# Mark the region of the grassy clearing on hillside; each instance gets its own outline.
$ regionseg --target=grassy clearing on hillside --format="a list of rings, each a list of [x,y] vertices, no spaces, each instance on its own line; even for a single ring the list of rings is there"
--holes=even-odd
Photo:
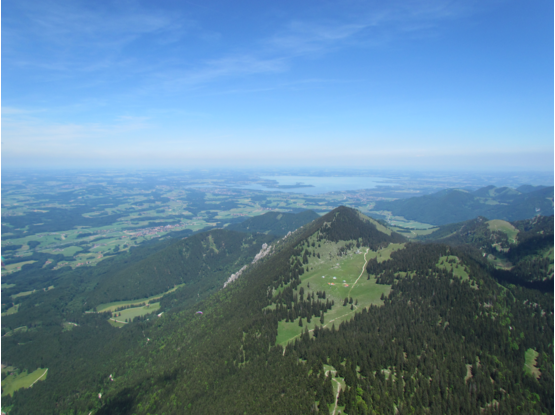
[[[160,302],[152,303],[139,307],[134,307],[119,311],[112,314],[112,318],[109,320],[110,324],[120,327],[123,324],[131,322],[135,317],[153,313],[160,309]]]
[[[495,266],[495,267],[499,269],[508,270],[512,269],[513,265],[511,262],[505,259],[499,258],[491,254],[490,253],[487,257],[488,262]]]
[[[63,330],[61,331],[69,331],[73,329],[74,327],[78,326],[78,324],[71,322],[64,322],[63,324],[62,322]]]
[[[460,278],[464,281],[470,279],[465,266],[461,263],[460,259],[456,256],[448,255],[450,256],[444,256],[440,257],[438,262],[436,266],[441,269],[442,268],[448,271],[453,271],[454,275]]]
[[[120,307],[131,306],[137,306],[143,303],[148,303],[161,298],[165,295],[170,293],[185,285],[186,284],[180,284],[175,286],[171,289],[165,292],[148,298],[144,298],[135,300],[126,301],[122,301],[107,303],[97,306],[97,312],[114,312],[116,308]],[[123,309],[122,311],[122,317],[123,315]]]
[[[549,258],[551,261],[551,263],[548,268],[550,273],[553,273],[554,271],[554,249],[555,248],[551,247],[543,253],[542,257],[545,258]]]
[[[309,271],[301,276],[301,284],[298,289],[303,286],[305,293],[325,291],[327,299],[334,302],[334,306],[324,314],[324,324],[320,324],[320,319],[313,317],[309,324],[304,318],[303,327],[299,326],[298,320],[291,322],[279,321],[278,326],[278,335],[275,343],[285,345],[292,341],[307,329],[311,332],[316,325],[330,328],[333,324],[337,328],[340,323],[351,319],[356,311],[373,304],[378,305],[384,304],[381,298],[382,294],[388,296],[392,286],[377,284],[373,275],[369,280],[364,266],[369,258],[377,258],[380,262],[389,259],[392,252],[404,248],[404,244],[391,244],[387,247],[378,251],[372,251],[363,247],[350,249],[344,256],[338,256],[339,249],[353,241],[341,241],[337,243],[322,240],[318,248],[315,237],[310,237],[309,244],[315,242],[316,246],[309,249],[320,254],[320,258],[309,256]],[[353,297],[352,311],[351,304],[343,305],[345,297]]]
[[[332,382],[334,397],[334,402],[328,405],[329,407],[330,414],[336,413],[343,413],[344,409],[344,406],[336,406],[338,395],[340,390],[346,390],[346,384],[343,377],[336,377],[337,370],[333,366],[326,364],[323,365],[325,371],[328,377],[331,372],[332,378]]]
[[[71,257],[72,257],[78,252],[82,250],[82,248],[77,246],[69,246],[71,247],[64,248],[61,252],[64,256]]]
[[[2,388],[3,389],[2,396],[11,395],[17,390],[23,388],[28,388],[32,386],[35,382],[39,380],[41,381],[46,379],[48,369],[40,369],[40,368],[29,374],[25,371],[21,373],[14,372],[1,382]]]
[[[20,270],[24,265],[28,264],[32,264],[36,262],[35,260],[28,260],[30,261],[25,261],[6,265],[2,270],[2,275],[6,275]]]
[[[541,376],[541,372],[537,366],[537,357],[540,354],[533,349],[529,348],[525,353],[525,362],[524,369],[527,374],[533,376],[537,379]]]
[[[5,312],[1,313],[1,316],[5,316],[17,313],[19,308],[19,304],[15,304],[15,305],[11,307]]]
[[[396,232],[410,239],[413,239],[418,237],[419,236],[428,235],[438,230],[440,228],[420,229],[409,229],[397,226],[392,226],[391,229]]]
[[[13,287],[17,284],[13,284],[3,283],[1,285],[1,289],[8,289]]]
[[[32,294],[37,291],[35,290],[30,290],[32,291],[21,292],[17,294],[10,296],[14,299],[20,297],[22,297],[27,296]]]
[[[391,254],[395,251],[399,250],[404,249],[405,245],[404,243],[394,244],[396,243],[391,243],[385,248],[381,249],[378,251],[370,251],[366,258],[367,259],[377,258],[377,261],[380,263],[391,259]]]
[[[513,226],[513,225],[506,221],[502,220],[491,220],[487,222],[488,228],[492,231],[499,231],[505,233],[511,243],[516,243],[517,239],[517,235],[520,231]]]
[[[23,333],[28,331],[28,327],[26,326],[21,326],[9,331],[4,335],[8,337],[18,333]]]

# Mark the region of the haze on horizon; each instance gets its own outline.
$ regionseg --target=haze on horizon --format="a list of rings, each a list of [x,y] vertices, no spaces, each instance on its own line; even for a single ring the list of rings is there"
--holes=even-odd
[[[49,0],[25,0],[2,4],[2,162],[4,167],[238,167],[279,166],[496,170],[553,171],[553,60],[553,2],[485,1],[454,2],[430,0],[380,2],[372,1],[241,2],[115,1],[97,2]]]

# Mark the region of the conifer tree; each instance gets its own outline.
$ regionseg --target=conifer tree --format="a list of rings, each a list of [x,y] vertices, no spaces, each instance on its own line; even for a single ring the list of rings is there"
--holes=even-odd
[[[318,407],[319,413],[323,414],[328,415],[330,414],[328,405],[325,394],[323,395],[319,403]]]

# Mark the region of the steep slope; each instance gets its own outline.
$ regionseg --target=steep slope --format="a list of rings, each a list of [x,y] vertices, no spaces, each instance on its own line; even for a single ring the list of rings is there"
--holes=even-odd
[[[223,283],[232,273],[237,271],[260,251],[262,244],[271,242],[276,237],[264,235],[252,235],[226,230],[215,230],[204,233],[198,234],[177,242],[158,252],[114,274],[105,276],[89,294],[86,299],[87,303],[91,308],[103,303],[149,297],[166,291],[178,284],[187,284],[187,291],[196,293],[220,288]]]
[[[271,253],[246,269],[239,279],[193,307],[175,307],[158,318],[119,329],[118,342],[105,345],[114,351],[109,359],[96,361],[95,367],[81,366],[73,375],[71,389],[60,389],[64,374],[54,373],[45,381],[2,401],[8,405],[14,404],[13,413],[55,413],[134,414],[159,413],[304,414],[317,411],[354,414],[375,413],[537,413],[553,411],[553,296],[521,288],[498,286],[488,273],[488,265],[478,251],[439,244],[407,243],[404,238],[343,206],[272,244]],[[356,270],[353,286],[360,296],[380,286],[383,294],[375,303],[363,306],[356,294],[343,303],[330,301],[336,294],[331,287],[334,274],[350,275]],[[303,331],[284,348],[277,339],[290,320],[303,326]],[[533,369],[542,373],[537,379],[524,373],[528,350],[537,354]],[[336,311],[352,315],[341,323],[330,322],[329,317]],[[338,264],[331,275],[321,273],[322,267]],[[324,289],[314,285],[317,279],[331,283]]]
[[[247,219],[243,222],[230,225],[226,229],[240,232],[253,233],[263,233],[281,236],[285,235],[290,232],[319,218],[320,216],[312,210],[308,210],[295,214],[291,213],[269,212],[262,215]]]
[[[489,186],[473,192],[459,189],[448,189],[429,195],[387,202],[377,202],[373,210],[378,211],[390,211],[393,215],[402,216],[408,219],[435,225],[442,225],[464,221],[480,216],[491,217],[508,221],[528,219],[539,213],[546,215],[553,214],[553,187],[541,187],[537,189],[523,192],[505,187],[499,188]]]

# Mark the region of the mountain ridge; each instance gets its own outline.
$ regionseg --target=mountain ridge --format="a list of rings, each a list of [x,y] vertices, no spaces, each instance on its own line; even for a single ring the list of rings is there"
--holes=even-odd
[[[478,216],[491,217],[511,221],[528,219],[540,213],[546,215],[553,214],[553,186],[541,188],[523,192],[506,187],[498,188],[490,185],[472,192],[460,189],[446,189],[433,194],[388,202],[384,201],[377,201],[373,209],[375,211],[389,211],[396,216],[402,216],[408,219],[435,225],[443,225],[472,219]]]

